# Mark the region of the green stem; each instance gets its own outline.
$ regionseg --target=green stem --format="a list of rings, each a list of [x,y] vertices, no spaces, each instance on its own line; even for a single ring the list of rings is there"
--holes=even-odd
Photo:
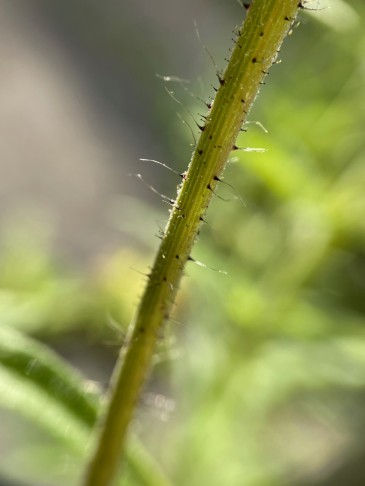
[[[298,0],[254,0],[237,40],[212,107],[209,112],[199,140],[175,202],[143,296],[131,327],[132,332],[125,357],[121,354],[111,381],[109,402],[106,413],[100,424],[98,442],[84,479],[83,486],[109,486],[117,474],[128,427],[143,383],[149,370],[156,340],[164,323],[168,318],[188,259],[204,215],[229,156],[235,145],[236,138],[257,95],[263,79],[276,58],[281,45],[296,16],[299,7]]]

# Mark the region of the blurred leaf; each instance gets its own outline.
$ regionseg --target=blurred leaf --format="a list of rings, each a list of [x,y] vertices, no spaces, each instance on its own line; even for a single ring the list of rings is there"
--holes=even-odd
[[[52,352],[40,344],[14,330],[0,326],[0,402],[5,406],[24,415],[48,430],[83,460],[90,442],[90,429],[95,425],[100,405],[100,392],[96,393],[94,383],[87,382]],[[167,486],[171,484],[159,467],[136,438],[130,438],[130,445],[127,449],[127,457],[130,477],[139,478],[137,483],[152,486]]]
[[[0,330],[0,403],[11,410],[24,416],[29,420],[49,432],[51,437],[62,443],[65,451],[72,456],[72,463],[80,467],[85,454],[90,434],[90,428],[96,419],[99,397],[94,393],[88,392],[84,380],[56,357],[53,353],[34,341],[23,336],[16,331],[1,325]],[[52,472],[59,467],[57,457],[52,458],[57,461],[48,465],[48,478],[52,477]]]

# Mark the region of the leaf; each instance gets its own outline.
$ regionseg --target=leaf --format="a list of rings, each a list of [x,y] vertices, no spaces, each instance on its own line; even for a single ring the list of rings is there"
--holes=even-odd
[[[64,443],[79,457],[83,458],[90,442],[91,430],[96,421],[101,400],[100,393],[96,392],[94,387],[71,367],[65,363],[53,352],[45,346],[13,329],[1,325],[0,330],[0,404],[9,408],[21,414],[51,432],[53,436]],[[130,475],[136,479],[136,484],[140,484],[152,486],[170,486],[171,484],[162,471],[136,437],[132,437],[127,448],[127,462]]]

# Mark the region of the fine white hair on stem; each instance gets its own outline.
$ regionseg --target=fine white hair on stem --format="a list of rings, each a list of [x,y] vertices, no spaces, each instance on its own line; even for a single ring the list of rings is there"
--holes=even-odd
[[[203,42],[201,38],[196,20],[194,20],[194,26],[195,30],[198,40],[202,47],[209,57],[214,67],[219,80],[221,80],[220,70],[219,70],[217,65],[212,55],[209,50]]]
[[[201,267],[204,268],[208,269],[215,272],[220,273],[224,275],[228,275],[228,272],[226,271],[210,267],[202,262],[195,259],[191,257],[189,257],[188,260]]]
[[[145,158],[141,158],[138,160],[146,162],[151,162],[155,164],[159,165],[167,169],[173,173],[180,176],[182,175],[177,171],[172,168],[166,164],[157,160],[153,159]]]
[[[253,124],[259,126],[264,132],[265,133],[269,133],[268,131],[261,122],[257,121],[245,121],[244,125]]]
[[[157,76],[160,80],[161,79],[166,82],[175,82],[183,84],[189,84],[190,82],[190,81],[179,77],[174,75],[161,75],[157,73],[156,74],[156,78]]]
[[[151,185],[145,181],[140,173],[136,173],[138,174],[129,174],[129,176],[133,176],[140,180],[140,181],[154,193],[162,198],[163,201],[168,203],[170,204],[174,204],[175,202],[173,199],[161,193]]]
[[[264,148],[246,147],[241,148],[239,147],[234,147],[233,151],[234,150],[237,151],[254,152],[262,153],[267,151],[269,149]]]

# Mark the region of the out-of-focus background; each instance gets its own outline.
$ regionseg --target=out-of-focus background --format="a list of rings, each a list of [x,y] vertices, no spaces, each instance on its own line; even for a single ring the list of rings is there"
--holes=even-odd
[[[212,268],[227,271],[228,275],[190,264],[172,320],[161,339],[151,377],[145,389],[134,426],[138,435],[176,485],[203,486],[352,486],[365,484],[365,319],[365,63],[365,13],[363,0],[308,2],[309,9],[328,5],[329,9],[302,13],[280,56],[283,62],[272,68],[238,146],[267,148],[265,153],[234,152],[224,177],[235,189],[222,185],[219,192],[228,202],[215,198],[192,256]],[[237,0],[91,1],[0,0],[0,323],[44,342],[102,388],[106,385],[125,332],[139,298],[159,240],[155,236],[168,218],[168,206],[134,175],[141,174],[146,183],[173,197],[179,180],[171,172],[139,158],[157,159],[182,172],[190,158],[196,119],[217,82],[214,66],[197,36],[194,23],[219,68],[224,67],[234,29],[245,15]],[[72,454],[61,439],[42,422],[42,414],[28,414],[26,401],[1,393],[0,483],[48,486],[75,485],[83,462]],[[165,75],[178,77],[180,81],[163,81]],[[183,104],[173,100],[166,88]]]

